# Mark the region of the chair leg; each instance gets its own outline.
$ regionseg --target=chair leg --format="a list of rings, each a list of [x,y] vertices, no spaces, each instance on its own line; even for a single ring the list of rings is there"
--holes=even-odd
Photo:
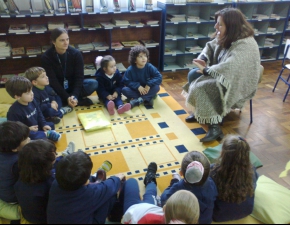
[[[284,103],[286,99],[286,98],[288,95],[290,88],[290,84],[288,84],[288,88],[283,100]]]
[[[290,73],[287,80],[288,83],[290,78]]]
[[[273,93],[275,90],[277,85],[284,70],[284,68],[281,69],[283,70],[281,70],[276,82],[274,87],[272,91]]]
[[[253,122],[253,118],[252,107],[252,98],[250,101],[250,124],[254,123]]]

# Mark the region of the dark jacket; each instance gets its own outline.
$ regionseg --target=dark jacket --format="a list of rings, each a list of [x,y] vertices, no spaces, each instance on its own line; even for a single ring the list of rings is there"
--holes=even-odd
[[[70,96],[74,96],[78,98],[81,92],[83,86],[84,74],[84,64],[81,52],[77,50],[70,46],[68,48],[65,54],[59,56],[61,63],[60,63],[54,46],[53,46],[43,54],[41,58],[42,66],[45,70],[50,82],[50,86],[52,87],[61,98],[63,102],[67,102],[67,100]],[[69,87],[69,91],[64,90],[64,71],[66,71],[65,77],[68,81]],[[64,65],[66,60],[66,66]],[[67,60],[64,59],[67,57]]]
[[[56,101],[56,97],[55,99],[56,94],[53,89],[49,86],[44,86],[46,87],[42,90],[34,86],[33,85],[33,89],[32,89],[34,94],[34,98],[35,100],[39,106],[42,112],[43,112],[48,109],[51,108],[51,103],[52,101]],[[55,93],[55,95],[52,95],[52,93]]]
[[[122,76],[118,70],[116,70],[116,72],[112,78],[113,79],[108,78],[104,72],[102,68],[99,68],[95,75],[99,85],[98,86],[97,92],[98,96],[102,99],[106,99],[108,95],[112,95],[115,92],[117,92],[119,97],[120,95],[121,97],[121,92],[123,87],[124,87],[123,81],[123,77]]]

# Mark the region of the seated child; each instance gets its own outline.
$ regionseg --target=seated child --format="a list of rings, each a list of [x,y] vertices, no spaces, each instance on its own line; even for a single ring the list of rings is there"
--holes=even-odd
[[[139,45],[132,48],[129,54],[129,60],[130,66],[125,73],[124,78],[124,82],[125,86],[122,90],[123,95],[126,96],[132,107],[138,106],[143,103],[145,105],[153,107],[153,100],[159,91],[160,90],[160,86],[162,82],[162,76],[159,72],[153,65],[149,63],[149,51],[143,46]]]
[[[123,105],[123,102],[121,98],[121,91],[124,86],[122,80],[122,76],[116,68],[116,64],[115,60],[112,56],[108,55],[103,57],[97,57],[97,62],[100,67],[96,73],[96,78],[98,82],[99,86],[98,85],[97,93],[99,97],[103,102],[107,108],[110,115],[114,115],[115,111],[115,106],[116,104],[118,114],[122,114],[131,109],[131,104],[127,103]]]
[[[59,123],[61,118],[66,114],[72,111],[73,110],[70,106],[62,107],[62,101],[61,99],[56,93],[49,85],[49,80],[44,69],[40,67],[33,67],[27,70],[26,70],[25,74],[26,78],[30,80],[32,82],[33,86],[32,90],[34,95],[34,98],[38,104],[46,120],[47,121],[52,122],[55,124]]]
[[[163,209],[159,206],[157,206],[156,195],[157,197],[156,178],[155,180],[156,175],[157,167],[156,163],[150,163],[144,181],[146,188],[145,194],[143,196],[143,200],[140,199],[140,193],[138,184],[136,180],[132,178],[126,181],[120,195],[120,199],[124,202],[124,209],[123,224],[160,224],[177,223],[178,220],[179,223],[194,224],[198,224],[199,212],[199,204],[197,199],[191,192],[183,190],[177,192],[170,197],[167,202]]]
[[[256,188],[258,176],[255,167],[251,164],[250,157],[250,146],[244,138],[236,135],[227,135],[223,141],[221,155],[217,163],[211,166],[210,176],[215,182],[217,187],[218,193],[217,199],[215,203],[213,214],[213,220],[217,222],[222,222],[242,219],[252,213],[254,205],[254,192]]]
[[[117,199],[117,193],[120,188],[121,181],[124,177],[124,175],[120,174],[113,176],[102,182],[98,183],[91,183],[89,181],[93,164],[90,157],[85,152],[76,152],[64,157],[58,163],[56,169],[56,180],[53,182],[50,190],[47,211],[47,219],[49,224],[62,223],[84,224],[101,223],[105,223],[107,217]]]
[[[18,153],[22,148],[25,145],[30,141],[29,134],[30,130],[27,126],[20,122],[7,121],[0,124],[0,187],[0,198],[3,202],[1,204],[1,212],[0,217],[8,219],[16,220],[20,219],[18,211],[18,204],[13,205],[5,203],[17,203],[17,199],[13,187],[17,180],[19,176],[18,161]]]
[[[193,151],[186,154],[183,159],[181,167],[180,175],[184,177],[182,180],[178,174],[174,174],[169,187],[162,193],[161,197],[161,201],[162,205],[165,205],[170,196],[179,190],[187,190],[193,193],[197,198],[199,202],[200,210],[199,224],[210,224],[212,221],[213,210],[215,201],[218,193],[214,181],[209,176],[210,168],[210,164],[207,158],[201,153],[196,151]]]
[[[60,134],[54,131],[54,124],[50,122],[45,121],[42,113],[38,105],[34,99],[32,89],[32,83],[26,78],[19,76],[15,76],[7,81],[5,85],[6,90],[11,97],[17,99],[12,105],[9,110],[7,114],[7,119],[11,121],[19,121],[23,123],[28,126],[30,130],[30,134],[29,136],[32,140],[48,138],[49,139],[56,142],[61,138]]]

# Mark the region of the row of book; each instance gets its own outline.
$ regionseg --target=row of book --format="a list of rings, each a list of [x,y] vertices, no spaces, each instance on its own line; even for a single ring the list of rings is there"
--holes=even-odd
[[[11,48],[11,47],[8,42],[4,41],[0,41],[0,57],[8,57],[10,56]]]

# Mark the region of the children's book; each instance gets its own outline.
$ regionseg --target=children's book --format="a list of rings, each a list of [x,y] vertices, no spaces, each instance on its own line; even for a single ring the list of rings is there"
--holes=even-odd
[[[24,47],[19,47],[17,48],[12,48],[12,50],[11,51],[13,56],[21,55],[25,55],[25,51]]]
[[[147,40],[144,39],[139,41],[146,47],[158,46],[159,44],[159,43],[151,39],[145,39]]]
[[[28,14],[33,13],[32,4],[31,0],[13,0],[15,5],[16,5],[17,8],[19,13],[22,14]]]
[[[29,29],[30,28],[26,25],[28,24],[12,24],[14,25],[10,25],[8,32],[11,33],[27,33]]]
[[[98,22],[97,24],[87,24],[82,27],[86,28],[90,30],[91,29],[93,29],[93,30],[101,28],[101,26]]]
[[[130,26],[144,26],[144,23],[140,22],[142,21],[136,20],[133,20],[129,21]]]
[[[116,66],[120,73],[121,72],[125,72],[127,70],[125,66],[124,67],[123,63],[117,63]]]
[[[105,42],[94,42],[92,43],[93,45],[95,50],[105,50],[109,49],[109,45]]]
[[[86,0],[86,12],[94,12],[94,0]]]
[[[32,32],[40,32],[47,31],[47,26],[43,24],[44,25],[30,25],[30,27],[29,31]]]
[[[140,45],[142,44],[138,41],[126,41],[121,43],[126,47],[133,47],[139,45]]]
[[[114,49],[120,49],[124,47],[120,42],[112,42],[111,44],[111,48]]]
[[[84,64],[84,75],[85,75],[89,76],[88,75],[92,76],[95,75],[96,71],[97,71],[93,63],[91,64]]]
[[[52,1],[54,0],[44,0],[45,9],[45,13],[49,14],[53,14],[55,10],[54,9],[54,5]]]
[[[112,28],[116,26],[112,23],[110,22],[109,22],[100,22],[100,25],[104,27],[105,28]]]
[[[0,81],[1,84],[5,84],[8,80],[15,76],[18,76],[15,74],[8,74],[4,75],[0,75],[1,80]]]
[[[8,8],[10,13],[13,13],[20,14],[19,11],[18,7],[17,6],[13,0],[4,0],[4,1],[6,4]]]
[[[4,12],[2,13],[6,14],[4,13],[9,14],[9,10],[5,2],[3,1],[5,0],[0,0],[0,13]]]
[[[141,20],[144,24],[149,25],[158,25],[159,23],[159,21],[157,20],[143,20],[145,19]]]
[[[69,12],[80,12],[82,11],[81,0],[67,0]]]
[[[58,9],[57,8],[58,13],[66,13],[66,1],[64,0],[55,0],[57,1],[57,5]]]
[[[26,54],[29,55],[35,55],[43,53],[42,52],[41,47],[39,46],[37,47],[27,47],[26,50]]]

